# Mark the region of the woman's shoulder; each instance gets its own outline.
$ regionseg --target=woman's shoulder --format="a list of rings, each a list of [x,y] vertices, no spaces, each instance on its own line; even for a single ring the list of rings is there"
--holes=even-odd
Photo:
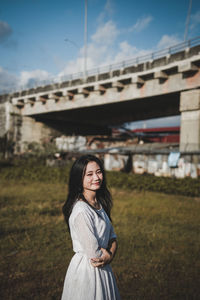
[[[73,215],[77,215],[77,214],[82,212],[84,213],[88,213],[90,212],[89,205],[83,201],[81,200],[77,200],[74,205],[72,212]]]
[[[82,217],[86,218],[88,220],[92,220],[94,216],[94,212],[90,209],[89,205],[83,201],[79,200],[77,200],[72,210],[69,221],[71,224],[74,223],[77,218]]]

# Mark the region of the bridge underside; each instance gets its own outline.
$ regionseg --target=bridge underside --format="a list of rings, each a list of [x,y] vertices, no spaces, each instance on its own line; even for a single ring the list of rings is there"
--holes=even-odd
[[[167,94],[140,99],[136,99],[127,101],[119,102],[112,104],[106,104],[89,107],[82,107],[79,109],[74,109],[35,115],[35,120],[44,123],[48,126],[57,130],[65,134],[93,135],[94,134],[109,134],[112,126],[117,126],[127,122],[163,117],[171,116],[180,114],[179,108],[180,102],[180,92]]]

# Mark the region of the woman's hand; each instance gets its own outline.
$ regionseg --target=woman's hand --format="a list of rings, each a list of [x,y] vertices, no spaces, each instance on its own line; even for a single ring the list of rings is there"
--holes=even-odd
[[[92,258],[91,261],[92,266],[97,267],[101,267],[105,266],[105,265],[110,263],[112,259],[112,252],[105,249],[106,248],[101,248],[102,253],[103,253],[101,257],[99,258]]]

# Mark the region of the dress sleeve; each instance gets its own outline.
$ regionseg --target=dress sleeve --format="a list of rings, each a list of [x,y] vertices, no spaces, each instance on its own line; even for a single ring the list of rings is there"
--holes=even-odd
[[[118,238],[117,237],[114,231],[112,224],[111,225],[110,233],[109,240],[114,239]]]
[[[101,251],[99,246],[98,241],[95,235],[94,221],[93,221],[91,216],[88,215],[86,211],[84,211],[79,213],[76,217],[74,221],[74,226],[76,233],[78,239],[83,249],[83,251],[88,257],[89,258],[96,258],[101,256],[102,255],[102,251]]]

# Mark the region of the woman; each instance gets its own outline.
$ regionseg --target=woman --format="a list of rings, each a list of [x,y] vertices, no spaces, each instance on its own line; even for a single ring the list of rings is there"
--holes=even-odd
[[[116,236],[113,229],[110,219],[110,213],[112,205],[111,196],[107,188],[103,166],[101,161],[96,157],[92,155],[84,155],[76,160],[73,165],[70,173],[69,184],[69,188],[67,200],[63,207],[63,212],[71,235],[73,247],[75,254],[72,259],[68,268],[64,284],[62,296],[62,300],[119,300],[120,297],[116,283],[110,264],[115,255],[117,248]]]

